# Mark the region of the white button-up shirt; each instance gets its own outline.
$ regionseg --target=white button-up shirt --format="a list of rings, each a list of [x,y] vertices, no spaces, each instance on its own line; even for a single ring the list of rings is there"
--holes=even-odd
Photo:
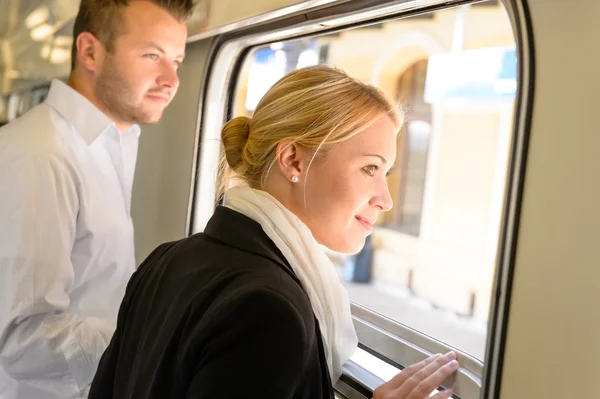
[[[113,122],[83,96],[62,82],[54,80],[46,101],[16,120],[0,129],[0,399],[22,399],[71,398],[86,397],[99,361],[113,334],[119,307],[128,281],[135,268],[133,227],[130,215],[130,202],[140,129],[136,124],[125,132],[119,132]]]

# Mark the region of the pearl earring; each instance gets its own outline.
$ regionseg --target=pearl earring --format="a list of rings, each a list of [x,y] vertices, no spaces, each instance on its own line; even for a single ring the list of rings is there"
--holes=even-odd
[[[291,177],[291,180],[293,183],[297,183],[299,180],[298,176],[295,176],[295,175]]]

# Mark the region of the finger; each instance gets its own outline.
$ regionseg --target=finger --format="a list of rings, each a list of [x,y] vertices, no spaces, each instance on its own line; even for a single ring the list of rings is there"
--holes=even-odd
[[[426,398],[449,377],[459,369],[459,364],[457,360],[452,360],[445,364],[419,383],[410,393],[410,395],[405,399],[417,399]]]
[[[398,397],[406,397],[420,384],[434,374],[440,370],[447,364],[455,360],[458,356],[453,351],[438,357],[424,367],[418,369],[406,378],[403,382],[397,389],[398,392],[393,392]],[[434,386],[429,392],[433,391],[438,386]]]
[[[441,354],[436,354],[420,362],[405,368],[400,372],[393,377],[387,384],[390,389],[394,389],[398,388],[408,379],[417,372],[430,364],[442,356]]]
[[[439,392],[433,396],[428,399],[448,399],[452,397],[453,393],[453,391],[451,390],[445,390]]]

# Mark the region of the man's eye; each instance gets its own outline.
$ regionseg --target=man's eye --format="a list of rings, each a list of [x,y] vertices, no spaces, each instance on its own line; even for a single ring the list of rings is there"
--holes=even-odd
[[[156,54],[146,54],[145,57],[150,59],[154,60],[158,58],[158,55]]]

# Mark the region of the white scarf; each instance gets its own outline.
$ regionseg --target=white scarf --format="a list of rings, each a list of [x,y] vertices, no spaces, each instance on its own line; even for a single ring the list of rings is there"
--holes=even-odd
[[[347,291],[342,285],[332,263],[305,224],[294,214],[268,193],[248,187],[235,187],[228,190],[225,195],[225,206],[243,214],[257,222],[286,258],[301,283],[309,298],[312,309],[319,323],[330,376],[334,385],[342,373],[342,366],[356,350],[358,341],[351,318],[350,307]]]

